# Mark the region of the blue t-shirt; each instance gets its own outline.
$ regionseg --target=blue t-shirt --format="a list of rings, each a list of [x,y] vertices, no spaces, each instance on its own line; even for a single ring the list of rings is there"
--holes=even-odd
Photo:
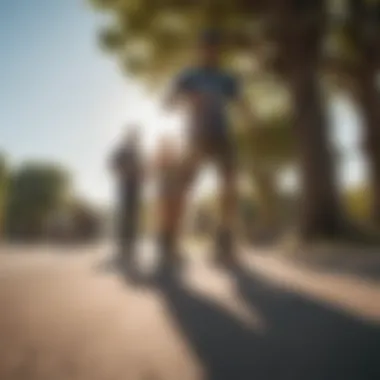
[[[202,100],[198,106],[193,106],[190,110],[191,129],[199,132],[203,134],[220,135],[224,135],[227,131],[228,122],[227,107],[229,101],[234,100],[238,97],[240,91],[237,79],[232,75],[217,68],[193,68],[184,70],[176,79],[175,84],[175,92],[182,93],[201,98]]]

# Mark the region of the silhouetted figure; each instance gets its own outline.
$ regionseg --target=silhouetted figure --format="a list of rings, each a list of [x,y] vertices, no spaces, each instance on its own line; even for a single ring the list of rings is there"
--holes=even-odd
[[[223,52],[223,40],[217,31],[206,31],[201,35],[197,52],[197,61],[193,66],[186,69],[176,78],[173,89],[168,99],[168,106],[174,106],[182,101],[187,108],[190,120],[189,151],[181,165],[180,172],[182,177],[181,184],[181,192],[186,193],[202,163],[210,160],[217,165],[222,178],[222,200],[221,205],[222,219],[217,238],[217,258],[230,260],[233,256],[233,249],[232,232],[234,225],[236,209],[236,179],[235,154],[230,134],[230,125],[227,115],[227,109],[230,103],[237,102],[252,122],[252,116],[249,108],[242,98],[240,92],[240,88],[237,78],[222,68],[221,59]]]
[[[120,145],[113,154],[111,158],[111,166],[115,174],[117,190],[117,225],[116,229],[117,241],[118,257],[126,263],[129,263],[134,253],[138,232],[142,174],[140,150],[140,139],[136,127],[129,130]]]

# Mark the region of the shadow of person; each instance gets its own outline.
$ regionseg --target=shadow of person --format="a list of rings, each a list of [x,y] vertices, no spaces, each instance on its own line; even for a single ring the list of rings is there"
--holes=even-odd
[[[370,380],[380,379],[380,363],[379,359],[380,345],[380,328],[353,317],[301,295],[272,285],[256,277],[246,268],[236,265],[230,268],[230,273],[234,276],[238,290],[245,301],[252,307],[259,308],[267,322],[270,328],[265,336],[266,344],[277,353],[275,366],[281,366],[281,378],[298,379]]]
[[[95,269],[94,267],[95,272],[105,274],[116,275],[122,279],[122,281],[129,285],[134,286],[141,286],[149,284],[149,279],[141,271],[139,267],[135,261],[131,259],[128,260],[122,257],[116,256],[96,264]]]
[[[262,336],[241,322],[215,303],[187,289],[173,271],[157,277],[151,284],[157,288],[163,295],[166,306],[170,312],[174,324],[182,333],[193,351],[198,357],[207,375],[206,379],[212,380],[255,379],[281,379],[281,370],[276,366],[278,352],[270,350]]]

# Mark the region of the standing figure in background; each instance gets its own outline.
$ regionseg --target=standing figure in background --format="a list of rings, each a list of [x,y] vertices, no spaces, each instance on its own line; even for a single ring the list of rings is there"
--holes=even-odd
[[[128,126],[125,136],[111,157],[111,167],[114,173],[116,180],[117,201],[116,210],[117,215],[116,222],[117,256],[125,264],[130,264],[133,256],[138,235],[139,217],[141,194],[142,175],[140,143],[140,138],[138,130],[138,126]]]

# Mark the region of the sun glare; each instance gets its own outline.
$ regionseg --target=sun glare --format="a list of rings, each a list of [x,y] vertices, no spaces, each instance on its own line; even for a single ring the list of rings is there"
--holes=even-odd
[[[108,115],[112,114],[112,120],[105,124],[115,126],[112,128],[108,128],[107,137],[104,136],[111,150],[127,127],[137,125],[141,128],[142,146],[143,153],[148,162],[154,159],[155,153],[163,137],[172,139],[173,143],[177,146],[180,153],[184,153],[186,148],[187,123],[185,115],[180,111],[167,111],[161,106],[162,99],[158,98],[146,92],[138,85],[131,83],[129,85],[125,100],[119,105],[115,106],[114,102],[111,108],[115,112],[108,112]],[[193,199],[211,194],[217,186],[217,177],[214,168],[206,166],[195,180],[193,188]]]

